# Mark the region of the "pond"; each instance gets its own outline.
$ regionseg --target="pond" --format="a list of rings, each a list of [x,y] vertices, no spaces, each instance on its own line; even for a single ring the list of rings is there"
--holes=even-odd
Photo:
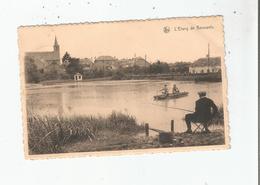
[[[173,118],[175,120],[175,132],[181,132],[186,130],[186,126],[183,117],[189,112],[172,108],[179,108],[193,111],[195,107],[195,102],[198,98],[197,91],[206,91],[209,98],[210,98],[219,106],[223,106],[222,89],[222,82],[212,83],[205,82],[201,83],[197,83],[190,81],[175,81],[141,80],[127,80],[123,81],[95,81],[83,82],[67,83],[55,85],[30,87],[26,89],[27,97],[27,111],[43,115],[60,115],[64,116],[81,115],[96,115],[105,116],[111,114],[112,111],[122,112],[133,116],[137,119],[138,123],[149,123],[150,127],[165,130],[165,131],[170,130],[170,122]],[[185,91],[190,92],[188,96],[177,99],[154,101],[153,96],[161,93],[159,90],[163,88],[166,83],[171,91],[173,84],[176,84],[180,91]]]

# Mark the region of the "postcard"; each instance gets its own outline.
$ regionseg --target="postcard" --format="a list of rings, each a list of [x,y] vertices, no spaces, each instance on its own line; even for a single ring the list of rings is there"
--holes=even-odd
[[[206,16],[204,17],[188,17],[122,21],[51,25],[22,26],[18,28],[21,88],[22,92],[21,97],[23,110],[24,142],[25,158],[32,159],[83,156],[118,155],[184,151],[229,149],[229,141],[227,101],[227,81],[225,65],[224,29],[222,16]]]

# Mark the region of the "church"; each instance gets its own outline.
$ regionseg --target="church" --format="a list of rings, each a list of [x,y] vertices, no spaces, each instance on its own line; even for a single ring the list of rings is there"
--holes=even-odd
[[[47,65],[52,64],[60,64],[60,47],[58,43],[56,36],[54,40],[53,51],[49,51],[33,52],[26,52],[25,55],[25,62],[29,61],[30,62],[34,62],[36,65],[38,69],[42,69],[46,67]]]

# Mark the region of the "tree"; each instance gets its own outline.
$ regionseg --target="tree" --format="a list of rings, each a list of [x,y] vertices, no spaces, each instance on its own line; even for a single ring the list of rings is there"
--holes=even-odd
[[[157,62],[150,65],[149,69],[149,73],[155,73],[153,74],[164,73],[168,73],[170,70],[169,65],[167,63],[163,62],[162,62],[158,60]]]
[[[25,60],[25,74],[26,82],[29,83],[38,83],[40,81],[40,77],[41,75],[38,69],[37,68],[37,67],[33,60]]]
[[[66,75],[65,71],[64,66],[58,64],[54,62],[54,63],[49,64],[45,69],[44,76],[44,80],[51,80],[66,79]]]
[[[112,75],[112,79],[115,80],[120,80],[125,79],[126,76],[125,73],[119,70],[115,71],[114,71]]]
[[[66,71],[70,76],[71,77],[77,73],[83,73],[83,68],[80,64],[80,62],[78,58],[70,58],[70,62],[66,67]]]
[[[71,57],[69,53],[67,52],[65,52],[64,56],[62,58],[62,64],[70,63]]]
[[[188,73],[189,72],[189,68],[191,64],[190,62],[177,62],[173,64],[172,67],[172,72],[184,74],[184,73]]]

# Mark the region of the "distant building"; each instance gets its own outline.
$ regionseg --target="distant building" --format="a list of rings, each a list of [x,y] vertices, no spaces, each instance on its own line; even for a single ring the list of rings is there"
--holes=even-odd
[[[151,64],[144,59],[145,58],[140,57],[136,57],[131,59],[132,65],[132,66],[147,67]]]
[[[100,56],[94,60],[94,63],[93,68],[99,70],[114,70],[119,68],[119,66],[118,59],[114,57],[110,56]]]
[[[125,59],[120,59],[119,62],[120,67],[122,68],[126,68],[131,66],[130,63],[130,59],[127,59],[123,58]]]
[[[48,65],[53,63],[60,64],[60,47],[57,41],[56,36],[55,38],[53,47],[53,51],[49,51],[33,52],[26,52],[25,55],[25,62],[34,62],[36,65],[38,69],[43,69]]]
[[[92,59],[86,58],[82,58],[84,59],[80,59],[80,63],[82,66],[84,71],[88,71],[93,68],[94,63],[93,63]]]
[[[80,73],[76,73],[74,76],[74,80],[77,81],[82,81],[83,78],[81,74]]]
[[[127,59],[121,59],[120,62],[120,66],[123,68],[136,66],[143,67],[149,67],[150,65],[151,64],[144,59],[145,58],[139,57],[133,57],[135,58]]]
[[[189,68],[189,73],[194,73],[192,74],[199,73],[216,73],[221,71],[221,57],[211,57],[209,58],[201,58],[192,63]]]

